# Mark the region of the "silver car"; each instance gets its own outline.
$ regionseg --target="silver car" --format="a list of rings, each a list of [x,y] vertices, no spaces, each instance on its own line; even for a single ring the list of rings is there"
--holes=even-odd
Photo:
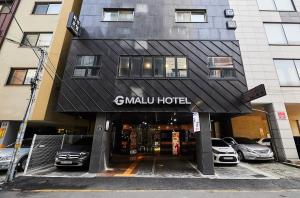
[[[267,146],[263,145],[259,145],[255,140],[251,140],[247,138],[237,138],[233,139],[232,137],[226,137],[222,139],[233,147],[236,150],[239,157],[240,161],[249,160],[272,160],[274,159],[274,155],[271,149]]]
[[[15,143],[9,145],[4,148],[0,148],[0,170],[6,170],[9,168],[9,164],[10,164],[12,160],[13,150],[14,152]],[[22,172],[25,168],[28,155],[29,154],[31,145],[32,139],[26,139],[24,140],[23,141],[21,149],[20,147],[20,152],[19,152],[17,169]]]

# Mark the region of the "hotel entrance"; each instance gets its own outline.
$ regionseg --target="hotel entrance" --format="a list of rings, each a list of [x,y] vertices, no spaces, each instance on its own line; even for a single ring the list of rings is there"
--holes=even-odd
[[[101,174],[105,176],[148,176],[158,177],[163,176],[189,176],[198,177],[200,176],[195,164],[195,150],[196,144],[195,135],[193,132],[192,117],[192,113],[121,113],[112,115],[111,119],[113,123],[111,134],[111,152],[108,167],[108,169]]]
[[[119,120],[114,122],[112,148],[114,154],[127,155],[145,154],[160,155],[171,155],[175,156],[184,155],[192,155],[195,150],[195,136],[193,132],[192,119],[192,113],[128,113],[125,115],[118,116]]]
[[[230,118],[230,114],[220,114],[198,113],[196,117],[192,112],[118,112],[120,113],[101,114],[97,114],[91,157],[89,172],[107,175],[137,176],[144,175],[157,175],[156,170],[163,169],[162,174],[170,172],[179,176],[190,174],[185,172],[189,170],[198,177],[200,173],[204,175],[214,175],[214,167],[211,138],[217,134],[217,130],[225,131],[227,127],[223,127],[225,118]],[[199,126],[195,127],[198,131],[194,132],[194,122],[200,123]],[[199,120],[195,122],[195,117]]]

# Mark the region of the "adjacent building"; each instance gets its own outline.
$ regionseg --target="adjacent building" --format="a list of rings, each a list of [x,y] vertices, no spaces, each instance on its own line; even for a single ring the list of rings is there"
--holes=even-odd
[[[237,23],[236,37],[239,41],[242,55],[247,83],[249,88],[255,87],[259,84],[264,84],[268,95],[252,102],[254,111],[253,114],[233,119],[234,134],[244,136],[248,135],[252,138],[260,138],[269,135],[276,143],[276,148],[279,158],[293,160],[299,157],[295,146],[294,137],[299,138],[300,134],[300,86],[300,35],[300,0],[229,0],[230,6],[235,12],[235,19]],[[269,119],[269,124],[267,121],[266,112]]]
[[[1,47],[6,35],[12,20],[13,20],[13,15],[18,7],[18,5],[20,1],[18,0],[5,0],[7,1],[1,0],[0,3],[0,49]]]
[[[35,75],[39,60],[40,53],[38,48],[43,48],[47,53],[44,64],[44,68],[35,107],[33,111],[27,134],[40,132],[47,133],[56,133],[62,122],[65,128],[69,125],[71,125],[72,119],[61,114],[57,115],[54,110],[56,106],[55,97],[60,84],[58,76],[62,74],[65,58],[72,35],[67,31],[66,26],[70,12],[79,12],[81,4],[80,0],[66,0],[62,1],[46,0],[38,1],[30,0],[24,1],[1,1],[0,7],[1,13],[0,21],[1,33],[2,36],[0,41],[2,45],[0,52],[0,106],[1,110],[0,115],[1,132],[0,145],[4,146],[11,143],[15,140],[20,124],[24,116],[30,94],[31,86],[31,80]],[[12,21],[12,14],[6,14],[10,11],[15,12],[15,19]],[[80,118],[76,122],[80,124]]]

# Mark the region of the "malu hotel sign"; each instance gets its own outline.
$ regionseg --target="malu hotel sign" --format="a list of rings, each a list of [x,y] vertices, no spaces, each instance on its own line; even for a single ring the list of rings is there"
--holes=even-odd
[[[128,105],[190,105],[191,103],[188,99],[187,97],[130,97],[122,96],[118,96],[114,99],[113,103],[117,105],[117,106]]]

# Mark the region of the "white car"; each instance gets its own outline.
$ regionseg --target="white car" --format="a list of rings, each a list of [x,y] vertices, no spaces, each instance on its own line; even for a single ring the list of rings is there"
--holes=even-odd
[[[270,147],[271,145],[271,138],[262,138],[257,141],[257,143],[261,145],[264,145]]]
[[[223,140],[218,138],[212,138],[212,147],[213,153],[214,163],[219,164],[235,164],[235,165],[239,163],[239,160],[237,152],[228,144]]]
[[[7,170],[12,160],[12,156],[14,151],[15,145],[15,143],[9,145],[4,148],[0,148],[0,170]],[[23,171],[25,168],[28,155],[30,150],[32,139],[27,139],[23,140],[22,146],[19,151],[18,161],[17,168],[19,171]]]

